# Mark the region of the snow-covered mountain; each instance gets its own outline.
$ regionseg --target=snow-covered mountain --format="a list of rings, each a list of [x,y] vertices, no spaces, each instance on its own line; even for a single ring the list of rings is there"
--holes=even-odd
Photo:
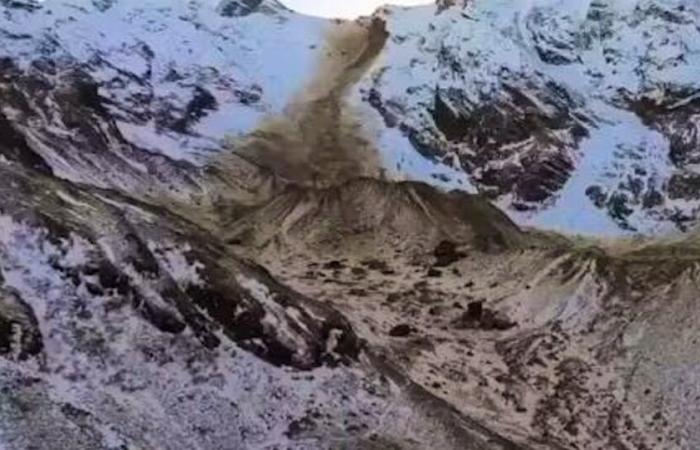
[[[383,55],[357,93],[381,115],[389,130],[381,130],[380,144],[397,171],[412,171],[414,151],[467,173],[471,187],[493,198],[523,224],[583,234],[617,234],[624,230],[649,234],[695,225],[699,210],[695,156],[697,148],[696,97],[700,87],[698,14],[700,5],[693,1],[654,1],[476,0],[407,9],[387,8],[377,14],[385,19],[391,36]]]
[[[252,130],[263,116],[280,112],[314,69],[326,25],[322,20],[295,15],[276,2],[256,2],[174,1],[118,2],[102,1],[50,2],[12,1],[3,3],[2,31],[3,75],[2,113],[42,157],[61,178],[107,188],[134,190],[134,185],[148,186],[148,192],[186,197],[203,194],[197,169],[222,148],[222,139]]]
[[[300,16],[273,0],[0,0],[0,449],[347,449],[698,448],[696,339],[699,321],[694,303],[699,287],[697,232],[658,242],[620,242],[610,248],[566,237],[571,232],[597,237],[643,232],[653,238],[694,228],[700,213],[698,122],[700,4],[695,1],[444,0],[418,8],[386,7],[353,23]],[[522,230],[520,224],[563,233]]]

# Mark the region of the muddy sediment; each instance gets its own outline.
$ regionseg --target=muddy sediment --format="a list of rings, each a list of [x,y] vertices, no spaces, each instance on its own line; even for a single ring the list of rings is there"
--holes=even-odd
[[[380,173],[380,163],[378,153],[371,140],[362,134],[359,120],[346,105],[346,96],[350,88],[359,80],[381,51],[388,36],[383,21],[375,20],[368,24],[346,22],[334,25],[328,32],[326,56],[319,63],[317,74],[286,108],[282,116],[269,118],[254,131],[237,142],[232,143],[234,155],[270,171],[283,180],[296,184],[316,187],[333,185],[358,177],[377,177]]]

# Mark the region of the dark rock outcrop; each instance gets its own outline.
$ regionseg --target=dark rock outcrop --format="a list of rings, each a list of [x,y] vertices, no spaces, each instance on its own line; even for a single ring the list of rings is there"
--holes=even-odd
[[[37,320],[32,309],[20,296],[15,290],[0,287],[0,357],[23,360],[39,355],[44,347],[42,337]]]
[[[256,11],[259,6],[263,3],[263,0],[222,0],[218,8],[220,14],[225,17],[237,17],[249,15]]]
[[[466,254],[458,250],[458,245],[451,241],[446,240],[437,245],[433,253],[436,260],[436,267],[446,267],[464,258]]]

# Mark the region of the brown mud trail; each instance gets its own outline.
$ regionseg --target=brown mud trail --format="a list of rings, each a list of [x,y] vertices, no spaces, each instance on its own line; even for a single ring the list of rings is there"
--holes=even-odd
[[[325,187],[339,184],[358,177],[378,177],[380,173],[380,158],[374,145],[362,134],[359,121],[346,104],[346,97],[351,87],[357,83],[384,47],[388,35],[382,21],[375,20],[366,24],[354,22],[345,22],[333,25],[328,34],[326,51],[315,76],[287,107],[283,116],[268,119],[249,135],[234,143],[234,159],[242,158],[251,163],[269,171],[277,177],[294,184],[315,187]]]

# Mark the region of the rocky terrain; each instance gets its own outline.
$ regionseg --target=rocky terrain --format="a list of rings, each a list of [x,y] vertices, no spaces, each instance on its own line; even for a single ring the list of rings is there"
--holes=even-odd
[[[698,75],[694,73],[700,6],[693,1],[442,1],[418,9],[386,8],[352,23],[299,16],[274,0],[45,0],[13,0],[0,2],[0,450],[51,449],[696,449],[700,444],[698,324],[699,261],[696,121]]]

